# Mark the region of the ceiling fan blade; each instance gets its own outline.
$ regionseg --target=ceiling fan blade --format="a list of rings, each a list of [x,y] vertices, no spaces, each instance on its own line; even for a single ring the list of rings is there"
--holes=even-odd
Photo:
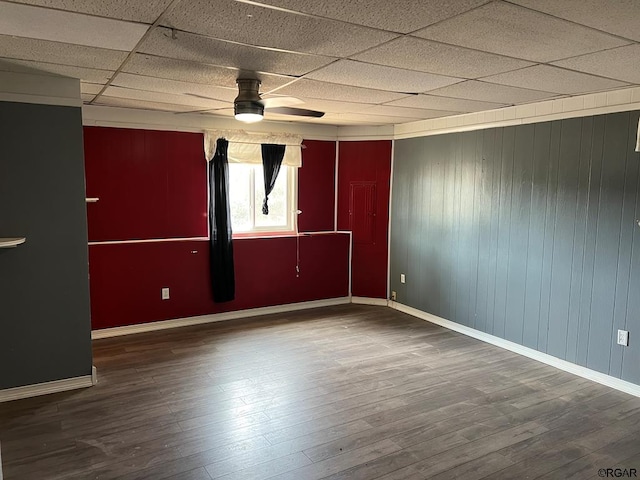
[[[293,97],[272,97],[266,98],[261,100],[264,106],[269,109],[281,107],[287,107],[304,103],[303,101],[297,98]]]
[[[325,114],[325,112],[298,108],[288,107],[278,107],[274,108],[269,108],[267,112],[285,115],[301,116],[319,118],[323,117]]]

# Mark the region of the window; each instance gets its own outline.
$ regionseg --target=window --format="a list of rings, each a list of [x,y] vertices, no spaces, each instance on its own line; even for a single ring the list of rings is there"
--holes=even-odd
[[[295,231],[294,214],[297,207],[295,191],[297,171],[295,167],[282,166],[273,190],[269,196],[269,215],[262,214],[262,206],[264,198],[264,190],[263,169],[261,164],[251,164],[229,163],[229,189],[230,211],[233,233],[244,233],[291,232]]]

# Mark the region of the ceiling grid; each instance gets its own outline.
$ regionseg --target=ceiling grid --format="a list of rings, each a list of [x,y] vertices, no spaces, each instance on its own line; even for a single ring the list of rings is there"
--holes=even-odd
[[[640,86],[640,18],[637,14],[637,0],[431,0],[350,0],[147,0],[0,0],[0,71],[45,73],[81,79],[82,100],[88,104],[182,113],[193,112],[212,117],[232,117],[237,78],[260,78],[263,97],[294,96],[302,101],[299,107],[326,112],[323,118],[291,117],[266,111],[266,119],[333,125],[393,125],[458,115]]]

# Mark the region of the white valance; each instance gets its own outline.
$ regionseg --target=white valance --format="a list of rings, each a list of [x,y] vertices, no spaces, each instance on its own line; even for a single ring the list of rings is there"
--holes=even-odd
[[[275,144],[286,145],[285,152],[282,164],[287,166],[298,167],[302,166],[301,144],[303,139],[300,135],[286,134],[250,134],[243,131],[233,130],[204,131],[204,144],[205,156],[208,162],[212,159],[215,153],[218,138],[224,138],[229,141],[228,152],[228,161],[232,163],[253,163],[262,164],[261,144]]]

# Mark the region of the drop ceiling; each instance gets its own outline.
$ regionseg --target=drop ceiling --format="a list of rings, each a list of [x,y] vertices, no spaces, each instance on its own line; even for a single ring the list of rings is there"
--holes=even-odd
[[[298,106],[327,112],[320,120],[266,113],[266,119],[336,125],[374,125],[395,124],[501,108],[557,98],[640,86],[640,18],[637,0],[394,0],[11,0],[0,0],[0,69],[38,72],[80,78],[84,104],[230,117],[238,77],[252,76],[261,79],[263,96],[294,96],[305,102]]]

